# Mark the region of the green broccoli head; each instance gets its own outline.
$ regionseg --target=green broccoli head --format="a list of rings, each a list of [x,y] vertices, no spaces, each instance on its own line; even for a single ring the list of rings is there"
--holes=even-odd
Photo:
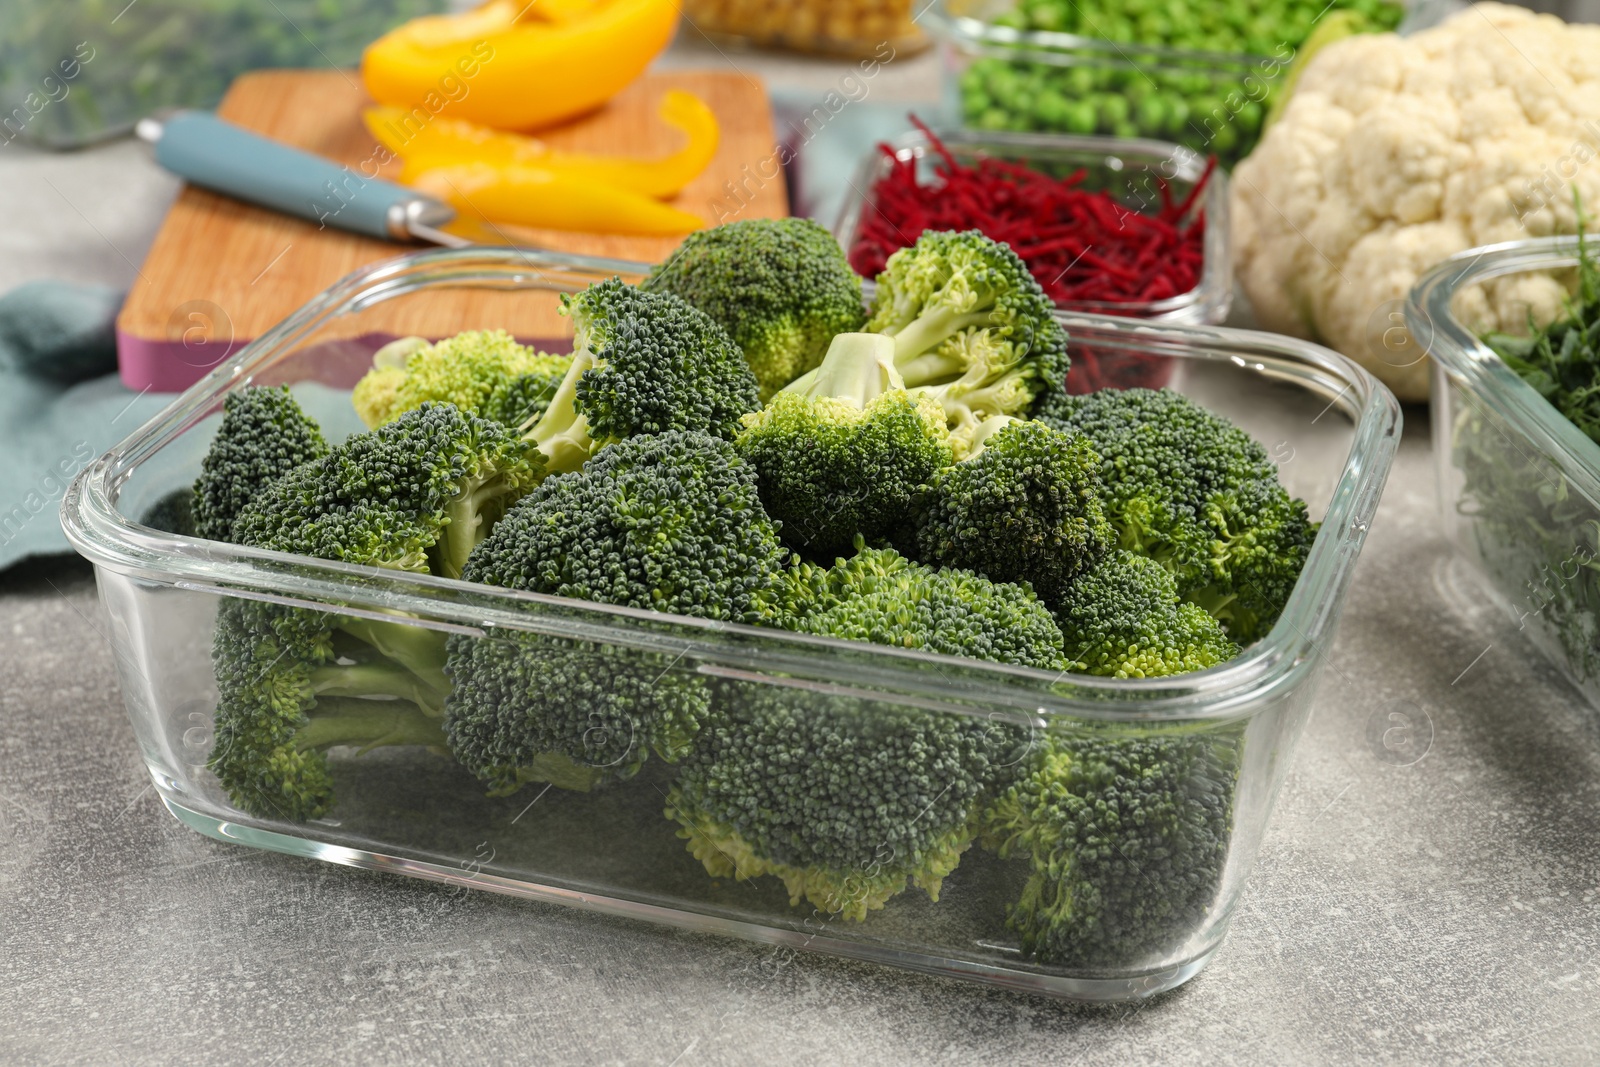
[[[738,343],[756,378],[763,401],[820,362],[833,335],[859,328],[864,319],[860,278],[852,271],[840,246],[823,227],[806,218],[743,220],[691,234],[668,260],[655,268],[640,288],[674,294],[710,316]]]
[[[465,412],[493,418],[485,409],[494,393],[513,379],[526,374],[558,380],[570,364],[570,357],[542,353],[520,344],[505,330],[467,331],[431,344],[420,338],[405,338],[384,347],[374,357],[374,368],[356,385],[351,398],[358,414],[369,428],[380,426],[427,402],[451,404]]]
[[[240,512],[269,485],[302,464],[326,455],[329,447],[316,423],[301,410],[287,386],[271,387],[253,386],[228,394],[225,400],[223,417],[193,488],[193,524],[197,536],[220,541],[233,540],[232,528]]]
[[[1239,650],[1215,618],[1198,605],[1178,599],[1177,587],[1170,573],[1154,560],[1120,549],[1073,582],[1057,605],[1056,615],[1072,670],[1101,676],[1157,678],[1203,669],[1231,659]]]
[[[731,440],[738,428],[740,416],[759,408],[756,383],[737,346],[712,319],[672,294],[643,291],[613,278],[563,299],[563,313],[571,315],[575,326],[573,363],[538,423],[525,435],[541,449],[551,473],[576,471],[599,447],[637,435],[693,430]]]
[[[717,619],[752,622],[769,613],[788,557],[772,520],[762,511],[753,468],[739,459],[731,443],[699,432],[673,432],[629,438],[598,453],[581,471],[550,478],[510,510],[473,554],[463,576],[469,581],[605,603]]]
[[[912,517],[917,557],[926,563],[968,568],[999,582],[1028,582],[1040,597],[1051,603],[1064,596],[1074,579],[1100,559],[1116,538],[1103,509],[1099,459],[1083,436],[1055,430],[1039,422],[1005,419],[1005,424],[984,438],[966,460],[938,471],[917,495]]]
[[[766,685],[727,683],[718,690],[717,713],[685,758],[668,796],[667,815],[678,822],[689,850],[713,876],[749,879],[770,873],[783,880],[795,905],[805,898],[822,911],[858,921],[913,883],[937,901],[942,883],[976,836],[975,811],[979,799],[1017,755],[1016,731],[1001,724],[876,702]]]
[[[859,544],[857,553],[827,569],[804,561],[791,568],[786,577],[780,622],[791,630],[858,641],[1052,670],[1064,667],[1061,633],[1048,611],[1026,584],[996,583],[970,571],[948,567],[935,569],[909,560],[892,549],[869,549]]]
[[[1069,366],[1065,333],[1053,315],[1053,306],[1022,260],[1008,247],[975,231],[925,231],[914,244],[894,252],[880,276],[870,318],[863,329],[895,338],[896,365],[908,389],[922,388],[944,407],[958,443],[971,435],[982,420],[993,415],[1025,416],[1043,395],[1062,390]]]
[[[824,911],[859,920],[913,883],[937,900],[942,881],[974,838],[974,805],[1017,764],[1024,733],[1012,725],[767,685],[727,683],[719,692],[713,717],[701,730],[669,794],[668,815],[679,822],[690,850],[714,876],[776,875],[785,882],[794,904],[805,898]],[[1048,612],[1027,586],[995,583],[964,570],[927,568],[888,550],[861,547],[829,569],[802,562],[788,572],[780,621],[794,631],[1055,670],[1062,665],[1060,635]]]
[[[1122,546],[1162,562],[1175,576],[1180,594],[1206,607],[1222,620],[1235,640],[1248,643],[1264,633],[1278,617],[1299,574],[1316,533],[1303,501],[1290,498],[1264,448],[1238,427],[1172,390],[1131,389],[1122,391],[1104,390],[1078,396],[1053,394],[1037,416],[1048,425],[1084,435],[1100,456],[1108,509]]]
[[[680,758],[707,716],[710,700],[705,680],[679,668],[676,656],[529,633],[491,638],[452,636],[446,670],[455,684],[445,708],[445,730],[453,756],[490,785],[492,795],[508,794],[530,781],[550,782],[564,789],[584,791],[633,776],[652,752],[671,763]]]
[[[543,475],[536,449],[504,427],[462,412],[453,406],[427,403],[376,429],[352,436],[325,456],[295,468],[255,498],[234,523],[235,538],[243,545],[458,578],[472,549],[509,505]]]
[[[903,522],[913,491],[952,459],[943,412],[931,400],[915,398],[898,386],[898,376],[892,369],[892,341],[879,335],[848,333],[836,335],[819,372],[805,391],[781,391],[760,411],[746,415],[735,443],[740,455],[757,470],[761,497],[768,513],[780,523],[785,542],[812,557],[829,559],[849,550],[858,534],[876,542]]]
[[[443,643],[436,634],[419,629],[228,597],[219,606],[212,659],[219,696],[214,721],[214,746],[207,763],[237,807],[254,815],[298,821],[324,816],[335,800],[326,751],[342,745],[364,750],[389,745],[423,745],[443,751],[445,738],[438,721],[444,698]]]
[[[1051,732],[1034,746],[1031,769],[986,808],[982,817],[982,843],[1005,858],[1018,857],[1028,861],[1030,874],[1007,919],[1029,957],[1049,966],[1130,969],[1161,960],[1182,945],[1210,915],[1227,861],[1244,733],[1236,725],[1198,731],[1103,724],[1073,732]]]

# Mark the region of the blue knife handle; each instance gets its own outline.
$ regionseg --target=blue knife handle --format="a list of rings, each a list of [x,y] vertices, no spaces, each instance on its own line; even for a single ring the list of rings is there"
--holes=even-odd
[[[168,170],[197,185],[309,221],[383,239],[408,239],[405,220],[427,207],[430,215],[451,214],[438,202],[398,185],[362,174],[360,170],[272,141],[202,111],[181,111],[163,121],[154,146],[156,160]]]

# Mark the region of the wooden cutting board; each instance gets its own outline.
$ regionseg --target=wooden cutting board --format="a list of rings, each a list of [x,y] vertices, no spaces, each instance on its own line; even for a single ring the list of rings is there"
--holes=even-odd
[[[185,185],[161,228],[117,321],[122,378],[132,389],[181,390],[352,270],[424,247],[386,243],[295,219]],[[766,92],[757,81],[738,73],[682,71],[645,75],[602,109],[577,122],[538,133],[557,149],[650,157],[681,148],[682,133],[662,122],[656,113],[664,91],[678,87],[699,96],[715,112],[722,130],[718,151],[710,166],[672,202],[714,224],[724,204],[741,217],[780,217],[789,213],[783,173],[764,182],[755,176],[776,148]],[[217,110],[222,118],[277,140],[353,166],[372,157],[377,144],[361,123],[361,112],[370,102],[353,71],[262,71],[238,78]],[[486,322],[479,294],[462,289],[404,301],[367,312],[352,332],[423,333],[438,337],[470,328],[502,327],[523,338],[561,337],[571,332],[555,314],[554,300],[495,301],[495,322]],[[514,239],[539,248],[651,262],[660,261],[681,238],[633,237],[503,227]],[[743,208],[728,196],[729,182],[742,190]],[[400,167],[396,160],[379,173],[393,181]]]

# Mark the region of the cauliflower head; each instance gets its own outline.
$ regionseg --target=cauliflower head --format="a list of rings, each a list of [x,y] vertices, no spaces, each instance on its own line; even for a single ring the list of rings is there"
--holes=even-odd
[[[1590,218],[1600,215],[1600,26],[1574,25],[1499,3],[1478,3],[1435,28],[1404,38],[1391,34],[1354,36],[1331,44],[1311,58],[1280,120],[1234,173],[1231,198],[1232,236],[1240,280],[1263,328],[1322,341],[1364,365],[1406,401],[1427,398],[1426,338],[1411,339],[1400,329],[1402,300],[1420,275],[1450,255],[1481,245],[1578,230],[1574,185]],[[1569,290],[1561,278],[1520,275],[1462,293],[1456,310],[1475,330],[1515,330],[1556,317]]]

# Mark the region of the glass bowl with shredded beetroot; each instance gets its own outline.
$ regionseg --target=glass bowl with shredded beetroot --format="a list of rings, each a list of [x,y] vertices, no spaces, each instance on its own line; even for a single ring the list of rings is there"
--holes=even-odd
[[[1226,317],[1232,298],[1225,177],[1208,159],[1166,142],[1102,137],[930,130],[918,122],[915,130],[874,148],[860,164],[834,231],[856,271],[871,280],[895,251],[913,243],[924,229],[977,229],[1014,247],[1058,308],[1143,318],[1169,323],[1217,324]],[[1080,393],[1103,387],[1160,386],[1170,370],[1157,355],[1144,367],[1119,360],[1114,374],[1089,351],[1075,347],[1069,389]]]

